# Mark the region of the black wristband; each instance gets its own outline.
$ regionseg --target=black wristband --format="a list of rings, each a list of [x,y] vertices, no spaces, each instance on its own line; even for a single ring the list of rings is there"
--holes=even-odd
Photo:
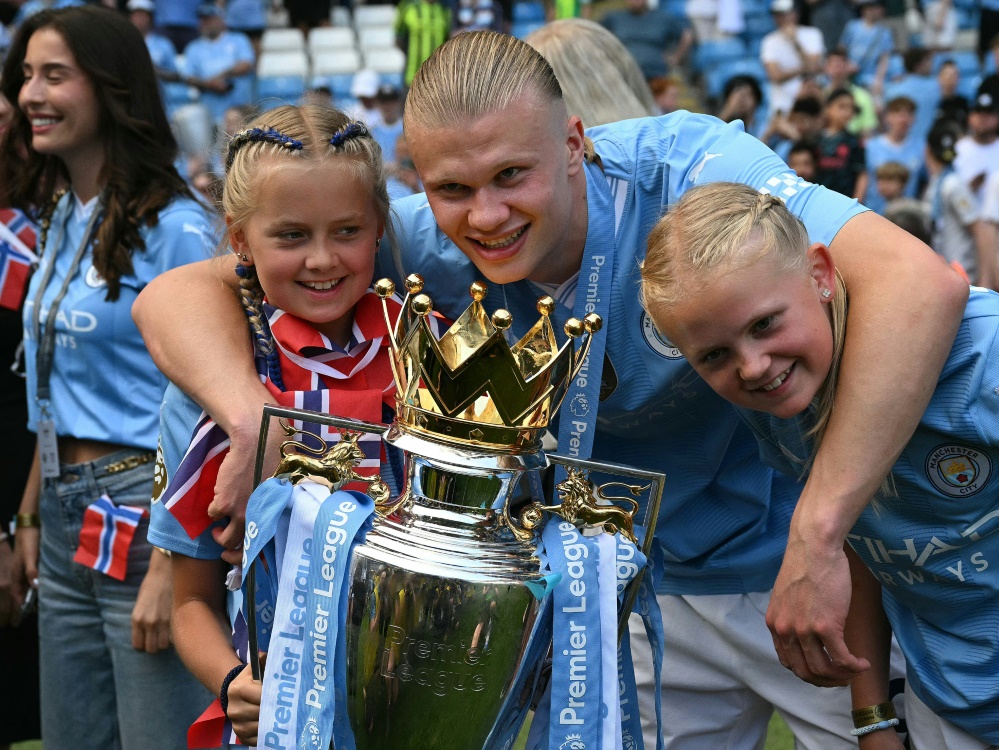
[[[228,672],[222,683],[220,691],[220,702],[223,713],[227,716],[228,702],[228,690],[231,683],[243,670],[247,664],[239,664]]]

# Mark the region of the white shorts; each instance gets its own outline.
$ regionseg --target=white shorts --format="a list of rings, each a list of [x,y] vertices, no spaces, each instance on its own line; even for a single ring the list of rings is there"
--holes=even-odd
[[[966,732],[932,712],[911,690],[906,690],[906,718],[912,750],[939,750],[945,748],[949,750],[996,750],[996,746],[988,744],[976,739]]]
[[[770,593],[700,596],[658,595],[663,616],[665,636],[662,681],[663,730],[666,749],[673,750],[763,750],[768,724],[776,709],[796,737],[795,750],[837,750],[857,747],[857,742],[849,733],[852,726],[849,688],[819,688],[802,681],[779,663],[765,619]],[[656,749],[655,689],[651,653],[640,616],[631,615],[630,630],[643,731],[646,750]]]

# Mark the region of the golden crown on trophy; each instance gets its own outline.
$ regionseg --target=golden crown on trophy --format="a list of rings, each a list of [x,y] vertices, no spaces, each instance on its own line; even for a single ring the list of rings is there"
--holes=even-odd
[[[488,317],[481,303],[488,291],[484,283],[474,282],[470,288],[471,304],[439,339],[434,335],[429,320],[433,310],[432,300],[422,292],[425,281],[416,273],[405,280],[407,293],[398,319],[393,322],[386,302],[395,292],[394,282],[384,278],[373,286],[381,300],[390,335],[398,402],[396,421],[400,427],[440,440],[508,452],[534,451],[540,446],[540,439],[587,356],[593,335],[603,326],[600,316],[591,313],[582,320],[570,318],[563,327],[568,339],[559,347],[550,318],[556,302],[548,295],[538,300],[539,321],[512,347],[506,340],[505,332],[512,324],[512,315],[501,308]]]

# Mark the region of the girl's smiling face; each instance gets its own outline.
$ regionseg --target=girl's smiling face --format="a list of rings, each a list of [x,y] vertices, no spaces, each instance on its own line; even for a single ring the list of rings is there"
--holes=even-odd
[[[656,322],[694,368],[719,395],[737,405],[787,419],[807,409],[826,379],[833,357],[833,338],[828,304],[836,293],[834,266],[827,247],[817,243],[808,249],[809,266],[804,270],[783,268],[772,256],[735,269],[714,271],[705,279],[692,280],[691,292],[681,301],[655,313]],[[822,296],[827,288],[831,293],[829,297]]]
[[[370,183],[357,166],[343,156],[319,160],[298,160],[280,156],[262,156],[254,177],[255,207],[245,224],[232,232],[231,243],[236,253],[245,254],[256,269],[258,280],[270,304],[313,324],[315,328],[341,347],[349,341],[355,305],[372,283],[377,242],[383,231]]]

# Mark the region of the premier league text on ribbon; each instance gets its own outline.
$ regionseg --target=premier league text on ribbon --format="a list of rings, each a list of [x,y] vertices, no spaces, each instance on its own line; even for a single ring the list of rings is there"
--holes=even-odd
[[[577,709],[584,710],[586,703],[584,699],[587,687],[587,627],[585,623],[579,624],[571,618],[568,623],[570,632],[569,641],[571,649],[563,650],[563,655],[569,657],[569,665],[568,706],[559,712],[559,721],[560,725],[575,725],[584,724],[585,720],[577,716]],[[576,602],[563,605],[562,610],[564,615],[575,614],[585,615],[587,610],[586,599],[586,587],[583,578],[585,574],[584,559],[588,558],[588,549],[585,544],[577,543],[581,535],[572,523],[562,522],[558,525],[570,580],[568,588],[571,595],[576,598]]]

